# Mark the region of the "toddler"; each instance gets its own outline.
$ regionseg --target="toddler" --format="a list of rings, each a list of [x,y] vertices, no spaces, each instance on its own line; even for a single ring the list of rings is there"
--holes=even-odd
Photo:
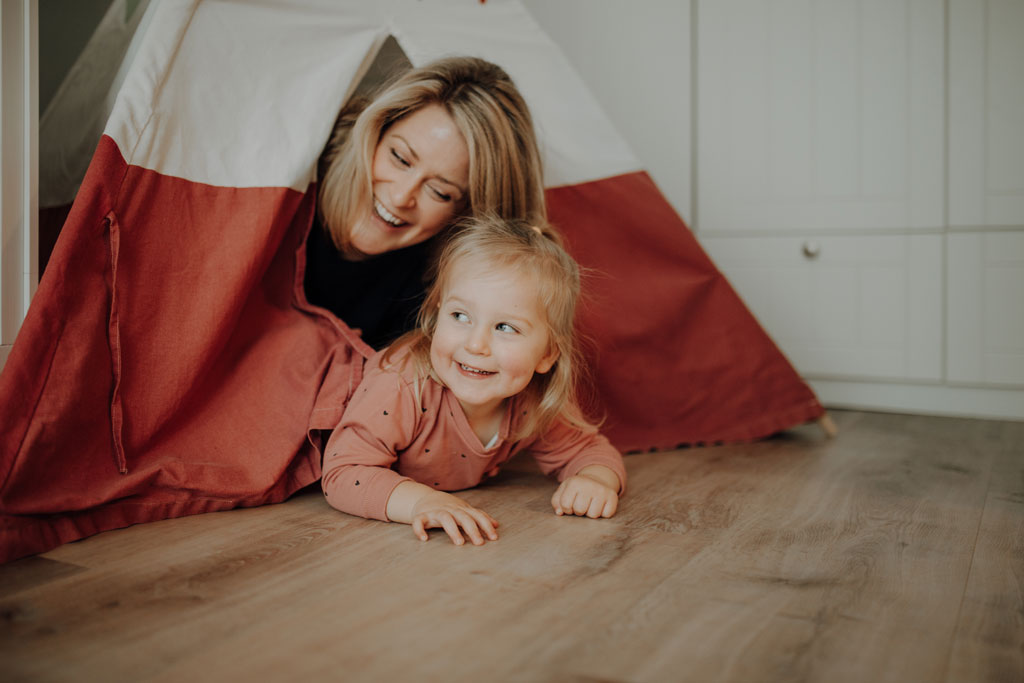
[[[573,321],[580,286],[578,268],[550,231],[521,222],[485,217],[467,221],[454,230],[440,256],[437,273],[420,310],[419,325],[367,362],[365,375],[325,448],[322,487],[329,504],[341,511],[369,518],[408,523],[420,540],[428,540],[427,528],[442,528],[456,545],[464,544],[464,535],[477,545],[497,538],[497,520],[448,492],[468,488],[497,473],[499,466],[521,451],[528,450],[545,473],[556,473],[560,483],[551,500],[555,514],[612,517],[627,481],[622,456],[583,417],[574,400],[576,358]]]

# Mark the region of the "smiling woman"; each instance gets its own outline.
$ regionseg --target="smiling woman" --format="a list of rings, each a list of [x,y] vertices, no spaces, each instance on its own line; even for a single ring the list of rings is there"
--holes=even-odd
[[[500,67],[479,58],[445,58],[404,73],[370,100],[356,99],[342,111],[319,165],[321,182],[316,223],[308,237],[304,292],[309,302],[328,310],[359,332],[370,345],[379,348],[412,327],[425,287],[425,275],[434,247],[434,238],[461,217],[492,213],[504,218],[539,220],[545,216],[541,165],[530,112],[512,80]]]

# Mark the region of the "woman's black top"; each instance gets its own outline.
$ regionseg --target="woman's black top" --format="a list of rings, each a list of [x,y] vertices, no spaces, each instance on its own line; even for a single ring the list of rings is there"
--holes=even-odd
[[[425,294],[425,274],[433,249],[433,240],[359,261],[345,261],[318,220],[313,222],[307,242],[304,288],[309,303],[328,309],[354,329],[360,330],[364,340],[376,349],[380,349],[414,326],[417,312]]]

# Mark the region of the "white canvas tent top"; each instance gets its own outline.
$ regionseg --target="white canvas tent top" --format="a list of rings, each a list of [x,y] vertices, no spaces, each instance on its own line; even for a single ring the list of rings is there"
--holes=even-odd
[[[312,177],[311,159],[315,159],[328,135],[335,114],[367,69],[385,40],[391,35],[414,66],[451,54],[478,56],[499,64],[510,74],[530,104],[544,156],[547,186],[568,185],[639,170],[641,165],[562,54],[519,1],[510,0],[281,0],[258,3],[214,2],[199,0],[159,0],[148,5],[134,45],[127,52],[116,109],[103,132],[116,141],[129,163],[199,182],[237,187],[284,186],[303,191]],[[203,86],[192,75],[204,72]]]

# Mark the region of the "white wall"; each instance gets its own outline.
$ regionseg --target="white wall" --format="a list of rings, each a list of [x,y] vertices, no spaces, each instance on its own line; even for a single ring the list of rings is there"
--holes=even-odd
[[[692,218],[691,87],[690,0],[644,0],[638,3],[619,0],[523,0],[526,6],[544,30],[558,43],[605,111],[674,207],[688,223]]]

